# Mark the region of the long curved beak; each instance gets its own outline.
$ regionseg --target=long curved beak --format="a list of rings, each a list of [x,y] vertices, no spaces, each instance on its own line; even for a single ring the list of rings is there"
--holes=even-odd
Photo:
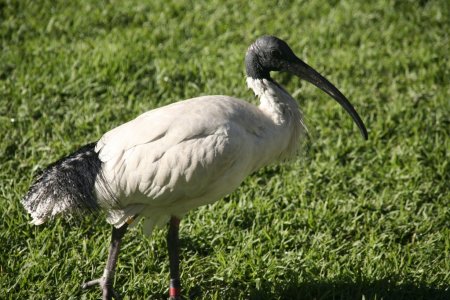
[[[288,66],[288,71],[309,82],[313,84],[325,92],[336,100],[347,112],[352,118],[358,127],[364,139],[368,140],[368,135],[367,130],[363,122],[358,114],[352,105],[346,97],[331,83],[324,77],[311,67],[298,58],[296,56],[296,61]]]

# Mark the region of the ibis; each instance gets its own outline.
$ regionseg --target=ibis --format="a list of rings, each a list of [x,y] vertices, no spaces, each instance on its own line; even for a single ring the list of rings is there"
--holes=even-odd
[[[107,132],[96,142],[85,145],[75,152],[50,165],[39,174],[21,202],[31,217],[31,224],[39,225],[56,216],[86,211],[103,211],[107,221],[112,227],[110,249],[103,275],[82,285],[84,288],[99,285],[105,300],[120,297],[113,287],[113,281],[122,239],[129,226],[143,219],[143,231],[149,235],[155,227],[169,223],[167,238],[170,269],[169,299],[180,299],[179,238],[179,220],[190,210],[216,201],[235,190],[248,175],[266,165],[295,157],[306,129],[298,103],[284,88],[271,77],[271,71],[288,72],[311,83],[336,100],[354,120],[364,138],[368,137],[366,128],[360,117],[346,97],[324,77],[296,56],[286,42],[274,36],[262,36],[249,46],[245,57],[246,77],[247,84],[259,99],[258,107],[243,100],[223,95],[203,96],[178,102],[146,112],[134,119]]]

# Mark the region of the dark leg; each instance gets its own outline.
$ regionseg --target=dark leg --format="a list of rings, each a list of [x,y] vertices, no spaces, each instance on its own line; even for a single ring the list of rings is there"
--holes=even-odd
[[[110,300],[114,297],[116,299],[120,299],[120,296],[114,291],[112,286],[114,279],[114,275],[120,249],[121,240],[126,232],[128,227],[126,222],[122,227],[118,228],[113,227],[110,247],[109,254],[104,273],[102,277],[85,283],[82,286],[83,290],[85,288],[91,287],[98,284],[102,290],[103,296],[102,300]]]
[[[179,259],[179,227],[180,219],[175,217],[171,217],[170,222],[167,238],[169,257],[170,277],[170,284],[169,295],[171,300],[176,300],[181,299],[180,290],[181,289],[180,284]]]

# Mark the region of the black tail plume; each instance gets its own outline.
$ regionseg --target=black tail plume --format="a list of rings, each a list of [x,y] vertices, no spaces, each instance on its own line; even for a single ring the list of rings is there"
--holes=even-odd
[[[32,223],[36,225],[42,224],[48,219],[60,213],[68,212],[87,211],[94,211],[100,209],[95,194],[95,183],[101,168],[101,162],[95,150],[96,142],[86,145],[70,155],[59,160],[47,167],[37,178],[29,190],[27,194],[21,201],[26,210],[30,213],[33,219]]]

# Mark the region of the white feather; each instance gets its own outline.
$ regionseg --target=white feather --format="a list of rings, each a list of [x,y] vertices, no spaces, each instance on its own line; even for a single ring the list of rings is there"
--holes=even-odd
[[[117,207],[109,213],[108,222],[118,227],[125,223],[129,217],[138,214],[148,220],[143,224],[148,235],[154,226],[164,223],[172,215],[180,217],[191,209],[216,201],[236,189],[248,174],[278,159],[290,158],[296,151],[303,128],[301,114],[295,101],[277,85],[269,81],[248,81],[249,85],[258,93],[262,103],[259,108],[241,100],[225,96],[206,96],[183,101],[144,113],[135,119],[108,132],[98,142],[96,150],[102,163],[102,182],[99,175],[96,185],[97,196],[101,201],[111,201],[111,196],[101,185],[106,183],[109,191],[117,201]]]

